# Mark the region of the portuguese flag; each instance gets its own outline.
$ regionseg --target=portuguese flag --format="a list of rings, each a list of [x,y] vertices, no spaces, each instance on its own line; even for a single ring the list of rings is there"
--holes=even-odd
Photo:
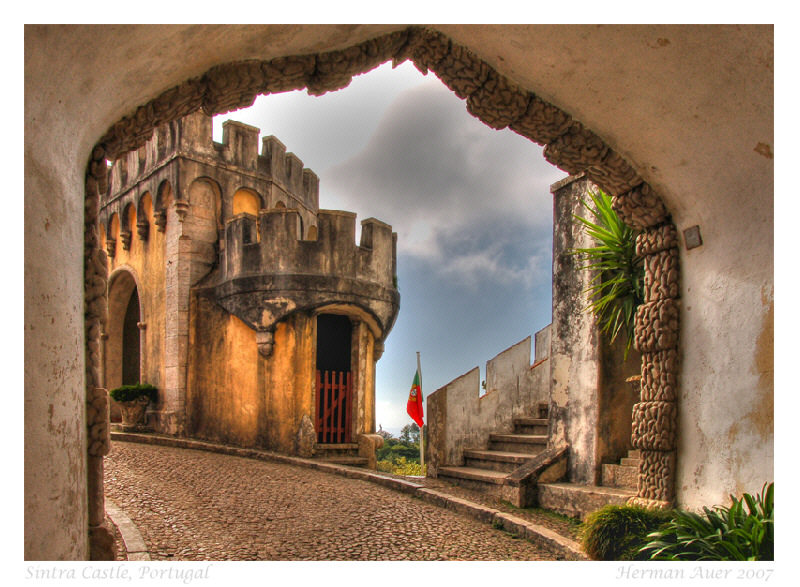
[[[418,369],[414,377],[407,404],[407,413],[416,423],[421,429],[423,425],[423,399],[420,381],[420,374]]]

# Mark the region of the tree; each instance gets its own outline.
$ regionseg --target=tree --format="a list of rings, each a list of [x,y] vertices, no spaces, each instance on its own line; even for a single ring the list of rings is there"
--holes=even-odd
[[[420,432],[419,426],[415,423],[412,423],[405,426],[401,429],[400,438],[401,441],[406,444],[419,444]]]

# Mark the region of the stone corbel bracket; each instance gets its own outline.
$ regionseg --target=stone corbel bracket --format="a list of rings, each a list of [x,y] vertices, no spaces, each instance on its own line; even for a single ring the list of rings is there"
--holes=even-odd
[[[254,275],[203,287],[222,308],[239,318],[258,332],[274,330],[276,324],[295,312],[310,311],[326,305],[341,304],[359,307],[373,320],[379,332],[386,335],[395,321],[399,307],[399,292],[371,283],[333,276],[311,275]]]
[[[274,346],[274,332],[271,330],[256,330],[256,341],[259,353],[262,357],[267,358],[271,356]]]

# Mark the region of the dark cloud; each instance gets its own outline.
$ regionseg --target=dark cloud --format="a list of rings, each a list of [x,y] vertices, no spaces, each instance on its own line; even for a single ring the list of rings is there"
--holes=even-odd
[[[549,185],[564,175],[543,160],[540,148],[510,131],[494,131],[469,115],[461,101],[434,78],[432,82],[405,91],[389,107],[365,149],[356,156],[326,171],[325,190],[331,191],[350,208],[390,223],[398,233],[399,254],[426,258],[452,276],[458,275],[465,281],[473,281],[479,274],[509,282],[515,276],[530,280],[530,271],[549,255],[552,207],[549,195]]]

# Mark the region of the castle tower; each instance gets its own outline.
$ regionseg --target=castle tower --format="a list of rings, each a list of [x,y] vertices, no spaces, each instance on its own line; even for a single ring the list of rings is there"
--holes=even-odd
[[[106,388],[139,381],[153,384],[159,389],[159,401],[148,412],[148,424],[158,432],[307,455],[317,446],[350,444],[375,431],[375,368],[400,306],[396,282],[396,236],[390,226],[372,218],[362,221],[360,243],[356,243],[355,213],[319,209],[319,179],[274,136],[263,137],[259,154],[259,129],[234,121],[224,123],[222,144],[212,142],[212,118],[197,113],[159,128],[145,146],[113,163],[109,192],[101,199],[101,240],[109,259],[108,317],[103,338]]]

